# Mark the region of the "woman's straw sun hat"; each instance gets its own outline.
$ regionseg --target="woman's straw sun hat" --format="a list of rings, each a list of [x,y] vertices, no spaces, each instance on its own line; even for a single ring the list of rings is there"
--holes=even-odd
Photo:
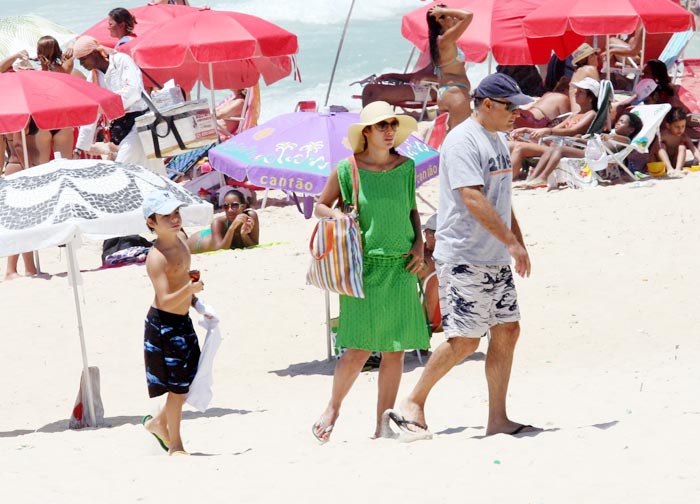
[[[365,141],[362,131],[365,127],[390,119],[396,119],[399,125],[395,135],[393,147],[396,147],[405,141],[411,133],[417,129],[417,123],[415,119],[409,116],[403,115],[397,115],[390,104],[384,101],[377,101],[369,104],[363,108],[360,114],[360,122],[351,125],[348,130],[348,141],[354,153],[359,153],[363,151],[365,147]]]

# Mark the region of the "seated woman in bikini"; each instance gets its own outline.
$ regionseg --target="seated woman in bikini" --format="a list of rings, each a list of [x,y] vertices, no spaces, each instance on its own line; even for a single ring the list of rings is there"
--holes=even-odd
[[[199,253],[231,248],[244,248],[259,244],[259,221],[257,213],[248,207],[247,200],[240,191],[233,189],[225,193],[223,206],[224,214],[215,218],[212,222],[211,226],[189,236],[187,240],[191,253]]]
[[[568,95],[569,79],[566,77],[562,77],[556,87],[550,92],[545,93],[542,97],[538,99],[531,105],[520,109],[520,113],[514,123],[515,128],[529,127],[532,128],[541,128],[553,126],[552,122],[559,116],[571,112],[569,96]]]
[[[470,95],[470,83],[467,77],[464,62],[464,53],[456,44],[457,40],[464,32],[470,24],[473,18],[473,13],[463,10],[446,8],[445,4],[439,4],[428,11],[427,20],[429,31],[430,53],[431,58],[439,84],[438,95],[438,106],[439,112],[449,112],[448,126],[449,130],[471,116]]]
[[[587,78],[574,84],[577,90],[576,95],[576,100],[580,107],[580,112],[571,114],[565,121],[553,127],[537,128],[518,128],[513,130],[510,135],[512,140],[509,144],[513,174],[513,179],[516,180],[520,173],[525,158],[541,156],[551,146],[546,143],[534,143],[546,136],[571,136],[585,134],[597,114],[597,99],[600,87],[598,82],[590,78]]]

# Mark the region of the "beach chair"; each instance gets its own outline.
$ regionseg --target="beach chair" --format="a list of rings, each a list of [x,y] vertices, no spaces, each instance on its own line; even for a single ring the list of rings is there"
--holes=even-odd
[[[685,59],[683,62],[683,73],[679,83],[678,96],[683,105],[692,113],[700,113],[700,59]]]
[[[427,144],[438,151],[447,133],[447,122],[449,117],[449,113],[445,112],[435,118],[427,136]]]
[[[607,163],[603,163],[602,169],[606,169],[609,165],[613,165],[621,170],[633,180],[637,180],[637,176],[624,164],[628,157],[634,152],[641,154],[648,154],[650,146],[659,132],[662,122],[671,108],[671,104],[660,104],[656,105],[637,105],[630,112],[639,116],[643,123],[642,130],[633,138],[629,144],[615,143],[620,147],[620,151],[614,152],[604,145],[607,156]],[[554,184],[565,183],[570,186],[577,187],[589,184],[593,186],[597,184],[593,180],[601,180],[596,173],[589,173],[590,165],[586,159],[564,158],[552,175]],[[589,171],[585,168],[589,164]]]
[[[694,34],[694,30],[687,30],[689,31],[673,33],[667,44],[658,58],[661,61],[665,64],[672,78],[672,82],[676,80],[680,73],[679,68],[683,53]]]

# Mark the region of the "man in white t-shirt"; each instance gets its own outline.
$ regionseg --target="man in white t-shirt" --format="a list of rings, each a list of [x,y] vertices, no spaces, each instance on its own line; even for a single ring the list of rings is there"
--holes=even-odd
[[[516,272],[524,278],[530,275],[530,262],[517,221],[511,207],[511,161],[504,133],[512,129],[520,106],[530,102],[511,78],[503,74],[494,74],[485,78],[474,92],[474,114],[449,132],[441,148],[440,169],[440,195],[434,256],[438,274],[442,320],[446,339],[433,353],[412,393],[401,404],[401,412],[391,411],[386,413],[403,432],[422,438],[431,438],[425,422],[424,405],[430,390],[449,370],[476,350],[482,337],[490,331],[491,336],[486,361],[486,374],[489,392],[489,416],[486,428],[486,435],[502,433],[517,434],[536,431],[534,427],[510,421],[506,412],[506,398],[514,349],[520,332],[518,303],[510,263],[514,259]]]
[[[142,74],[138,66],[128,55],[110,50],[100,45],[98,41],[88,36],[80,36],[73,45],[73,55],[89,73],[88,80],[121,96],[126,115],[112,122],[110,127],[111,141],[108,145],[112,151],[116,151],[115,161],[147,166],[147,159],[134,122],[135,118],[147,111],[148,107],[142,96],[144,90]],[[95,154],[103,152],[95,150],[94,139],[96,124],[81,127],[73,157],[79,157],[82,151],[88,151]]]

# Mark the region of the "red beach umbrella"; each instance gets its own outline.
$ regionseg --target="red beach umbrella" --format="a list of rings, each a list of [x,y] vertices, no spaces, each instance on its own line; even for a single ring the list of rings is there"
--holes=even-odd
[[[120,117],[125,114],[121,96],[74,76],[55,72],[29,71],[20,71],[0,74],[0,133],[11,133],[25,130],[31,116],[40,129],[57,129],[80,126],[94,122],[101,112],[110,120]]]
[[[686,10],[670,0],[547,0],[543,5],[526,16],[522,23],[524,32],[529,37],[542,37],[561,36],[569,32],[573,32],[583,35],[610,35],[622,33],[632,33],[641,22],[647,33],[671,33],[685,31],[694,26],[693,16]]]
[[[293,71],[290,56],[298,51],[297,36],[274,24],[254,16],[230,11],[219,11],[203,8],[188,14],[160,23],[141,36],[120,47],[125,52],[131,54],[137,64],[148,72],[164,69],[159,75],[169,73],[176,78],[181,86],[188,88],[198,79],[210,89],[245,87],[253,85],[262,75],[268,85]]]
[[[545,0],[453,0],[448,7],[468,10],[474,13],[474,20],[457,42],[464,52],[467,61],[482,62],[487,58],[490,50],[497,63],[508,65],[544,64],[548,62],[553,51],[562,58],[567,56],[584,41],[584,37],[570,32],[546,38],[527,39],[522,29],[522,21],[524,17],[542,5]],[[427,11],[441,1],[435,1],[405,15],[402,21],[401,34],[423,52],[429,51],[428,29],[426,19]]]
[[[155,26],[163,22],[182,15],[199,10],[194,7],[180,5],[158,4],[149,4],[147,5],[128,9],[131,14],[136,18],[137,22],[134,28],[134,32],[138,38]],[[106,18],[97,23],[83,33],[82,35],[90,36],[98,40],[101,45],[108,47],[114,47],[118,40],[112,37],[108,27],[109,17]]]

